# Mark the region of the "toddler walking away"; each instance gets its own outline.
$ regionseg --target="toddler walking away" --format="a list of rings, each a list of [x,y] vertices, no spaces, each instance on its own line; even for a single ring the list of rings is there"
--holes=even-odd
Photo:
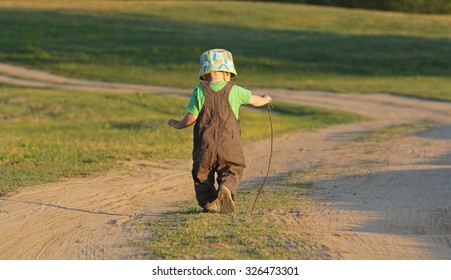
[[[193,161],[192,174],[197,202],[204,212],[212,212],[217,211],[217,203],[219,199],[221,213],[231,213],[235,211],[234,197],[243,175],[246,165],[240,138],[241,132],[239,121],[239,109],[241,105],[248,104],[257,107],[270,103],[272,99],[269,95],[260,96],[252,94],[249,90],[245,89],[230,82],[231,78],[237,76],[233,61],[232,55],[229,51],[222,49],[213,49],[204,52],[200,58],[201,67],[199,73],[200,83],[194,90],[187,106],[187,113],[181,121],[170,119],[167,124],[177,129],[185,128],[195,123],[193,134],[194,145],[192,155]],[[215,188],[215,174],[219,188]]]

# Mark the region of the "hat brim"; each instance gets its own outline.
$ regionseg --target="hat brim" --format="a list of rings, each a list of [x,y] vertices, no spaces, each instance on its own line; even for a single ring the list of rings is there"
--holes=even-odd
[[[226,72],[231,74],[231,77],[236,77],[237,75],[237,73],[235,72],[223,70],[214,70],[216,71],[211,71],[204,73],[202,73],[199,77],[199,79],[205,81],[207,80],[204,76],[213,72]]]

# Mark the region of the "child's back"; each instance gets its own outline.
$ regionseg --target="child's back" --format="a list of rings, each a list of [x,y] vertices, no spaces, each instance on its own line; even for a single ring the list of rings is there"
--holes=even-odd
[[[242,177],[245,166],[245,162],[242,145],[240,140],[241,132],[239,121],[239,107],[244,104],[249,104],[255,106],[261,106],[271,102],[271,97],[254,95],[248,90],[230,83],[230,78],[237,75],[230,52],[220,49],[215,49],[202,53],[201,58],[201,68],[198,76],[203,81],[194,91],[187,108],[188,112],[182,121],[169,120],[168,124],[176,128],[185,128],[196,122],[194,129],[193,167],[192,172],[197,200],[199,205],[207,212],[216,210],[216,203],[218,196],[221,203],[221,212],[226,213],[234,212],[234,197]],[[215,188],[215,174],[219,189]]]

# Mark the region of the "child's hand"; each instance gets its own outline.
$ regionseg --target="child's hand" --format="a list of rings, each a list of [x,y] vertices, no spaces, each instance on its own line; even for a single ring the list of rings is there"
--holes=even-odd
[[[266,103],[271,103],[272,102],[272,98],[268,95],[263,95],[262,98],[263,98],[268,102]]]
[[[178,129],[182,129],[187,127],[191,125],[197,120],[197,116],[192,115],[191,113],[187,113],[184,118],[180,121],[172,119],[169,120],[168,123],[171,127]]]
[[[263,96],[257,95],[251,95],[251,97],[248,103],[249,104],[255,107],[259,107],[267,104],[272,102],[272,98],[268,95],[261,95]]]
[[[180,122],[176,120],[172,119],[171,118],[168,122],[168,125],[172,126],[170,127],[178,128]]]

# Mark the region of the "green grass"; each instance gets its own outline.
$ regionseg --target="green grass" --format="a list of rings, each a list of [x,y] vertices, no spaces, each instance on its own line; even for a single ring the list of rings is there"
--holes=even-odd
[[[86,175],[114,168],[119,161],[134,159],[173,158],[190,158],[192,146],[192,129],[175,130],[167,125],[167,120],[171,118],[182,119],[188,99],[160,94],[95,93],[89,92],[28,89],[9,87],[0,87],[0,127],[2,132],[0,136],[0,196],[24,186],[56,181],[62,177]],[[274,124],[276,135],[299,129],[310,129],[336,123],[357,121],[363,119],[355,114],[276,103],[274,107]],[[243,140],[248,141],[270,136],[268,114],[263,110],[246,110],[244,106],[241,113]]]
[[[278,101],[274,101],[271,106],[272,119],[275,136],[299,129],[310,130],[315,129],[329,125],[356,122],[367,120],[369,119],[363,116],[348,112],[337,110],[326,109],[309,106],[302,106]],[[240,122],[242,126],[243,138],[245,141],[261,139],[263,135],[269,138],[270,134],[270,128],[269,117],[266,106],[258,108],[259,113],[257,114],[252,110],[242,110],[240,114]]]
[[[236,213],[229,215],[222,215],[218,213],[201,213],[193,202],[180,202],[178,210],[164,213],[160,218],[148,220],[146,229],[152,232],[150,240],[138,242],[132,242],[133,245],[146,248],[149,259],[274,259],[310,259],[322,253],[318,247],[314,253],[311,249],[312,245],[302,237],[299,229],[284,221],[300,218],[300,206],[305,201],[303,196],[307,194],[312,183],[306,182],[279,182],[270,186],[266,186],[257,203],[256,209],[250,212],[256,194],[256,190],[243,189],[238,192],[236,199]]]
[[[375,130],[365,134],[358,136],[353,140],[363,142],[382,142],[391,140],[399,138],[410,135],[416,132],[426,130],[431,128],[436,124],[429,120],[422,120],[417,122],[390,126]]]
[[[238,72],[237,83],[244,86],[279,87],[347,92],[384,92],[436,99],[451,100],[450,78],[451,74],[451,52],[450,15],[421,15],[344,9],[293,4],[242,2],[213,2],[167,1],[156,2],[136,1],[9,1],[0,3],[0,39],[0,60],[73,76],[94,79],[189,87],[197,84],[198,59],[201,52],[209,48],[223,47],[233,52]],[[214,15],[214,22],[210,17],[205,15]]]

